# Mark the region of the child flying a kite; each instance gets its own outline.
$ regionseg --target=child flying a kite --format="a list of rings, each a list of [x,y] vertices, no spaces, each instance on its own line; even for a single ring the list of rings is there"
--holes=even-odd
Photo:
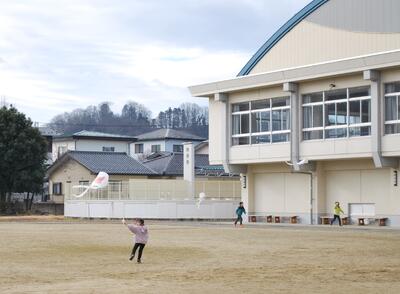
[[[135,257],[137,249],[139,249],[138,254],[137,263],[141,263],[141,259],[143,251],[144,248],[148,240],[148,230],[146,226],[144,224],[144,220],[142,219],[137,220],[134,224],[127,224],[125,220],[126,219],[122,219],[122,223],[127,226],[130,231],[135,234],[135,243],[130,257],[129,260],[132,261]]]

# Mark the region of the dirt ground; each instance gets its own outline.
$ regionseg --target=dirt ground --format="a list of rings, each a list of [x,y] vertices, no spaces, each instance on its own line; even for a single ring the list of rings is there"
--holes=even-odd
[[[149,225],[150,241],[144,251],[143,265],[128,261],[133,238],[125,226],[118,223],[40,222],[2,222],[0,224],[0,293],[216,293],[400,293],[400,231],[390,230],[361,230],[333,227],[280,227],[272,226],[235,228],[231,226],[211,224],[155,223]]]

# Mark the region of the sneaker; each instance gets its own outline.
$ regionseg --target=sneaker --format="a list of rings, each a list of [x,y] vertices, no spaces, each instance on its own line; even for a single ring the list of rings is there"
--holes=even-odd
[[[130,255],[132,256],[128,259],[131,261],[134,259],[134,255]]]
[[[137,263],[140,264],[142,263],[141,260],[137,260]]]

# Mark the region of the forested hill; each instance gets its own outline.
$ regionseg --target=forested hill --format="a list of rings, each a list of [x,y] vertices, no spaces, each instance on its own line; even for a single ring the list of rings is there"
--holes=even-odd
[[[89,106],[84,109],[78,109],[55,116],[50,123],[50,127],[59,133],[72,133],[83,130],[88,130],[127,135],[137,135],[158,128],[169,128],[180,129],[203,137],[208,138],[208,108],[200,106],[194,103],[184,103],[176,108],[170,108],[160,112],[154,119],[150,110],[143,105],[132,101],[130,101],[123,106],[120,113],[115,113],[111,110],[109,102],[104,102],[96,106]]]

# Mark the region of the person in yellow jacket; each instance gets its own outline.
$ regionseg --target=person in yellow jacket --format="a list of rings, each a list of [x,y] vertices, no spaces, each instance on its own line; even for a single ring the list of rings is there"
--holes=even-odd
[[[339,225],[342,226],[341,221],[340,215],[341,213],[344,214],[343,210],[341,209],[340,204],[339,202],[335,202],[334,213],[334,217],[331,221],[331,225],[333,225],[333,223],[334,223],[336,219],[338,219]]]

